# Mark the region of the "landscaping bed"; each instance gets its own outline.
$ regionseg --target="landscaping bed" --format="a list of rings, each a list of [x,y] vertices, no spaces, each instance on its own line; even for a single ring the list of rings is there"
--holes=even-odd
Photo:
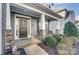
[[[38,46],[39,46],[43,49],[50,55],[58,55],[56,48],[57,47],[51,47],[51,48],[46,45],[43,43],[39,43]]]
[[[79,50],[79,45],[78,47],[79,43],[79,37],[78,39],[79,35],[78,32],[79,34],[77,27],[75,26],[76,25],[71,22],[69,20],[66,24],[65,22],[64,30],[63,34],[60,34],[56,33],[53,35],[46,36],[44,41],[42,43],[38,44],[41,48],[42,48],[50,55],[59,55],[57,54],[62,55],[78,55],[79,53],[78,54]]]

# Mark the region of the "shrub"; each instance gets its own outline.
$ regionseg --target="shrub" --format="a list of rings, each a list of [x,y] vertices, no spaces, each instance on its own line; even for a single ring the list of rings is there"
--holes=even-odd
[[[49,46],[49,47],[53,47],[57,45],[57,41],[54,37],[50,36],[49,36],[45,38],[45,44]]]
[[[57,40],[57,45],[64,37],[64,36],[60,34],[56,34],[58,35],[53,35],[53,38],[54,36]]]
[[[77,38],[72,36],[68,36],[70,37],[65,37],[63,41],[62,39],[62,43],[63,43],[71,47],[73,47],[73,44],[74,46],[77,42]]]
[[[65,44],[61,43],[59,45],[58,43],[57,50],[58,54],[63,55],[73,55],[76,51],[77,50]]]
[[[65,37],[65,36],[61,34],[57,34],[63,38]]]
[[[77,32],[78,36],[77,38],[79,39],[79,31]]]
[[[64,29],[64,35],[67,36],[73,36],[77,37],[79,35],[77,34],[78,30],[76,26],[71,22],[69,21],[65,24]]]
[[[66,55],[70,54],[74,54],[76,51],[74,47],[74,46],[77,42],[77,38],[72,36],[68,37],[64,37],[64,38],[57,46],[57,52],[60,54],[65,54],[63,55],[68,54]]]

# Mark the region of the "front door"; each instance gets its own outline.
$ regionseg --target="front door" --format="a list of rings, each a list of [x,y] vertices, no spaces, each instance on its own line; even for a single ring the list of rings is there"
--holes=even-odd
[[[27,30],[28,23],[28,19],[30,18],[20,17],[16,16],[15,21],[15,37],[16,41],[18,39],[26,39],[28,34],[27,32],[28,28]]]
[[[27,19],[20,18],[19,23],[19,38],[22,38],[20,39],[25,38],[27,37]]]

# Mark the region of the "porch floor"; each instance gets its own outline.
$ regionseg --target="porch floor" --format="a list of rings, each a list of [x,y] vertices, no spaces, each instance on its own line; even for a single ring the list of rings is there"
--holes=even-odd
[[[39,46],[37,44],[42,42],[42,41],[38,39],[33,37],[33,40],[32,38],[31,44],[27,45],[23,47],[27,54],[28,55],[48,55],[48,53],[43,49]]]
[[[22,48],[35,44],[41,43],[42,41],[34,37],[33,37],[29,39],[20,40],[16,41],[17,48]]]
[[[36,44],[43,42],[37,38],[33,37],[32,40],[30,40],[29,44],[28,44],[22,47],[26,47]]]

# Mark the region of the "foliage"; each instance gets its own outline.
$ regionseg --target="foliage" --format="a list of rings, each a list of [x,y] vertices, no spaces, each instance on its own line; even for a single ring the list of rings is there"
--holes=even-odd
[[[78,38],[71,36],[67,37],[65,37],[63,41],[62,39],[62,43],[63,43],[69,46],[73,47],[74,44],[75,46],[77,39]]]
[[[49,36],[45,38],[45,41],[46,45],[50,46],[48,47],[53,47],[57,45],[57,40],[53,37],[51,36]]]
[[[61,41],[57,46],[57,52],[60,54],[65,54],[63,55],[67,54],[66,55],[70,54],[74,54],[76,52],[74,47],[77,42],[77,38],[72,36],[68,36],[70,37],[64,37],[63,41],[62,39]]]
[[[64,35],[67,36],[73,36],[77,37],[78,35],[77,31],[78,33],[78,31],[77,27],[71,22],[69,21],[65,24],[64,29]]]
[[[52,36],[57,39],[57,44],[65,37],[61,34],[57,34]]]
[[[63,55],[73,55],[76,51],[76,49],[69,46],[65,44],[61,43],[57,45],[57,50],[58,54]]]

